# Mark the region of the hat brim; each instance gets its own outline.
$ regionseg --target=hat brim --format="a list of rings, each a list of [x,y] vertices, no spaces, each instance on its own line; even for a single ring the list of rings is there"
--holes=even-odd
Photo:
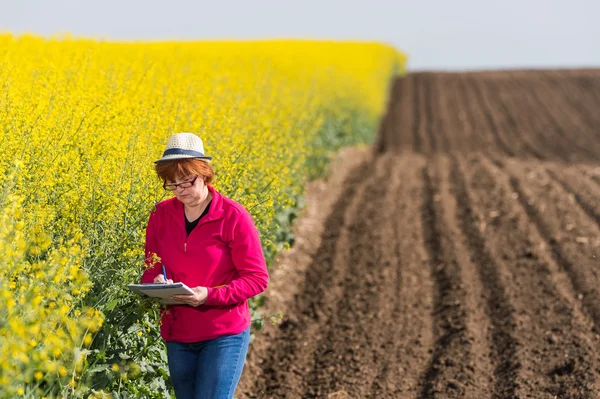
[[[202,156],[202,157],[186,155],[173,155],[169,156],[169,155],[153,162],[156,163],[169,161],[185,159],[198,159],[207,161],[211,161],[212,160],[212,156]]]

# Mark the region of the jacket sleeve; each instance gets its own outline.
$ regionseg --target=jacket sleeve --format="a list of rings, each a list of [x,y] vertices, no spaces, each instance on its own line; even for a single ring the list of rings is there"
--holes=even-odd
[[[156,219],[157,215],[155,210],[150,215],[146,229],[145,248],[145,260],[144,271],[141,278],[141,283],[144,284],[153,282],[155,277],[161,272],[161,262],[157,255],[158,249],[158,239],[156,235]]]
[[[220,288],[208,288],[208,294],[205,305],[212,306],[224,306],[242,302],[262,292],[267,288],[268,282],[268,273],[265,259],[261,245],[259,235],[250,213],[244,210],[238,216],[232,229],[232,236],[229,243],[233,263],[238,272],[238,278],[233,280],[225,286]]]

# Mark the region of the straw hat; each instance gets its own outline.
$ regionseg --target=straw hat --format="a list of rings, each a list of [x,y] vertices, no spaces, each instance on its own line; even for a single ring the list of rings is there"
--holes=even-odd
[[[203,142],[199,137],[192,133],[183,132],[171,135],[168,141],[162,157],[154,163],[182,159],[189,159],[194,158],[208,161],[212,160],[212,156],[205,156],[204,151]]]

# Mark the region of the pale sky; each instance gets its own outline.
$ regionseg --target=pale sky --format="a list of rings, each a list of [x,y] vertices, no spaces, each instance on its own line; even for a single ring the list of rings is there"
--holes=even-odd
[[[46,36],[66,32],[79,36],[116,40],[173,40],[293,38],[378,41],[388,43],[408,53],[410,70],[447,70],[517,68],[600,67],[600,0],[410,0],[345,0],[246,0],[240,1],[210,0],[0,0],[0,32],[23,33],[28,32]]]

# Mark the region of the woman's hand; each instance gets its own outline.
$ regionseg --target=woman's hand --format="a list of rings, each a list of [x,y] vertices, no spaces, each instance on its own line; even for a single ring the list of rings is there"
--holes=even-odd
[[[193,288],[194,294],[184,295],[172,295],[171,298],[178,301],[182,302],[185,304],[195,307],[199,306],[205,303],[207,298],[208,291],[206,287],[202,287],[198,286]]]
[[[159,274],[154,278],[153,282],[156,283],[160,283],[164,284],[164,283],[168,284],[172,284],[173,282],[172,278],[165,281],[163,274]]]

